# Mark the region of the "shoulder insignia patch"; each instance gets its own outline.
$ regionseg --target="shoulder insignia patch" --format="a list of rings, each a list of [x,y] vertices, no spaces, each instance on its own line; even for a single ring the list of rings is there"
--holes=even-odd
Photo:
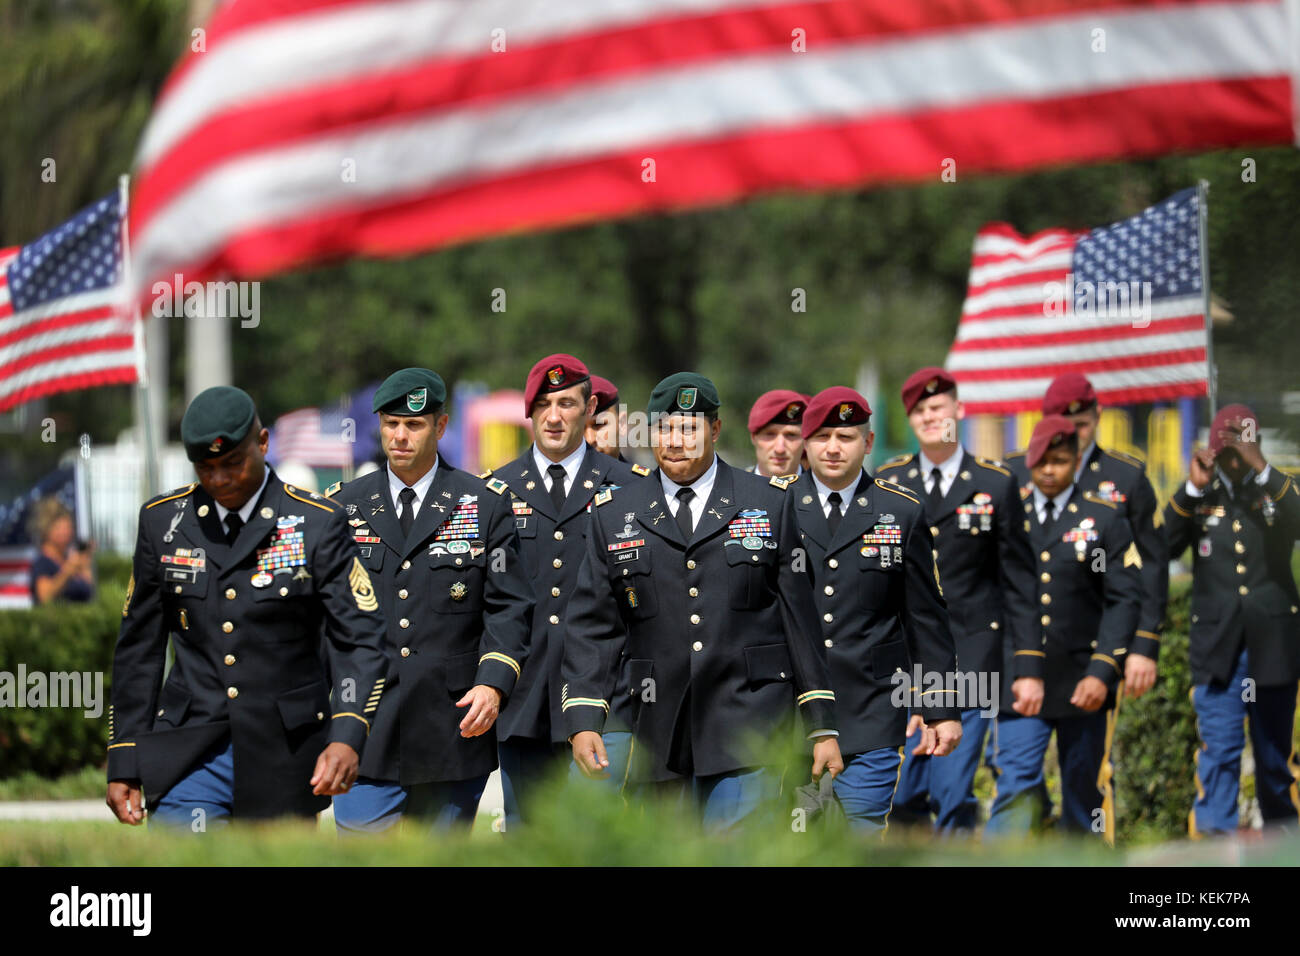
[[[1135,566],[1140,570],[1143,567],[1140,555],[1135,542],[1131,542],[1125,553],[1123,560],[1124,567]]]
[[[324,495],[326,498],[330,498],[341,489],[343,483],[342,481],[338,481],[327,487],[324,491]]]
[[[147,504],[145,508],[152,508],[169,501],[184,497],[193,492],[198,485],[197,483],[191,483],[190,485],[170,491],[159,497],[158,499]]]
[[[975,455],[975,460],[980,466],[990,470],[993,470],[1005,475],[1010,476],[1010,471],[1003,466],[1001,461],[986,459]]]
[[[642,465],[633,463],[630,467],[635,474],[642,476],[648,476],[651,474],[651,470]]]
[[[894,493],[906,498],[914,503],[920,504],[919,499],[913,496],[911,492],[903,487],[885,479],[875,478],[874,483],[883,489]]]
[[[1086,490],[1083,496],[1086,501],[1104,505],[1112,510],[1118,510],[1117,504],[1106,499],[1091,490]]]
[[[508,488],[507,484],[502,480],[498,478],[490,478],[486,484],[487,489],[492,492],[499,495],[503,494]]]
[[[1131,455],[1126,453],[1107,449],[1102,449],[1102,453],[1123,463],[1141,469],[1145,468],[1145,464],[1144,460],[1135,455]]]
[[[910,462],[914,456],[914,452],[896,456],[888,460],[881,465],[881,468],[889,468],[902,466]]]
[[[599,506],[604,504],[613,499],[613,493],[612,489],[606,488],[599,491],[594,498],[594,505]]]
[[[790,483],[790,477],[782,477],[774,476],[770,478],[769,484],[778,488],[785,490]]]

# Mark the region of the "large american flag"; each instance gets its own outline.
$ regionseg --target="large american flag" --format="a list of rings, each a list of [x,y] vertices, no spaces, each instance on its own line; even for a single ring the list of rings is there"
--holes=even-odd
[[[818,189],[936,178],[955,161],[957,175],[1239,145],[1295,142],[1291,0],[804,0],[259,0],[220,6],[207,27],[204,51],[188,53],[166,83],[141,144],[131,218],[135,286],[142,300],[156,280],[254,277],[311,262],[352,255],[397,256],[491,235],[727,201],[779,188]]]
[[[1055,229],[1024,237],[1004,223],[987,226],[976,235],[967,294],[955,342],[945,364],[956,380],[967,412],[1001,414],[1040,409],[1043,396],[1053,377],[1072,370],[1086,374],[1104,404],[1136,403],[1207,394],[1207,338],[1198,218],[1200,197],[1196,188],[1188,188],[1122,222],[1084,232]]]
[[[122,308],[122,217],[118,192],[80,211],[76,216],[27,245],[0,250],[0,412],[39,397],[63,391],[136,381],[137,371],[133,325]]]

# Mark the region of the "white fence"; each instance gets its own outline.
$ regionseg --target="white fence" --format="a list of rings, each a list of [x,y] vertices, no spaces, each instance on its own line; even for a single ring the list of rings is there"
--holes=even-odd
[[[161,449],[158,462],[159,488],[146,492],[143,485],[144,475],[143,449],[134,442],[128,433],[117,445],[92,446],[88,458],[73,452],[79,472],[79,502],[89,502],[90,533],[99,551],[131,554],[134,548],[137,518],[141,504],[155,493],[185,485],[195,480],[194,470],[181,445],[170,445]]]

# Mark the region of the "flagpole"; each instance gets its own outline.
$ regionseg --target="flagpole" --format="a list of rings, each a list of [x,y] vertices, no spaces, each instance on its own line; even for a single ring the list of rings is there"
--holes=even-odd
[[[1198,234],[1203,297],[1203,309],[1206,332],[1207,386],[1210,420],[1217,412],[1217,372],[1213,356],[1213,337],[1211,311],[1210,278],[1208,255],[1208,202],[1209,182],[1201,178],[1198,182]]]
[[[128,297],[128,313],[132,318],[137,377],[136,394],[136,409],[138,430],[143,439],[145,453],[144,460],[142,498],[148,498],[159,492],[158,450],[153,426],[146,358],[144,323],[132,282],[129,237],[129,174],[122,174],[119,179],[124,286]]]

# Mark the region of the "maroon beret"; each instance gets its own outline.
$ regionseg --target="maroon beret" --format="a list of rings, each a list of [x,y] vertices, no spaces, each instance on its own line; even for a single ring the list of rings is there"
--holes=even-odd
[[[591,377],[586,365],[570,354],[558,353],[543,358],[534,365],[528,375],[524,392],[525,416],[531,417],[533,404],[539,396],[545,393],[562,390],[578,385]]]
[[[1226,445],[1228,438],[1222,432],[1235,432],[1239,433],[1239,429],[1230,428],[1229,423],[1236,421],[1253,421],[1256,440],[1258,440],[1258,420],[1253,410],[1244,404],[1230,404],[1219,409],[1211,424],[1209,432],[1209,447],[1213,454],[1218,455]]]
[[[856,391],[844,386],[835,386],[823,390],[811,398],[805,411],[802,426],[803,438],[808,438],[822,427],[848,427],[867,423],[871,414],[871,409],[866,399]]]
[[[748,427],[751,434],[755,434],[771,423],[797,425],[801,424],[809,398],[793,390],[779,389],[766,392],[759,397],[752,407],[748,417]]]
[[[1076,428],[1071,420],[1061,415],[1047,415],[1036,424],[1032,433],[1025,459],[1026,466],[1032,468],[1038,465],[1049,448],[1059,444],[1061,440],[1075,434]]]
[[[597,398],[596,412],[599,413],[618,403],[619,395],[617,387],[609,380],[593,374],[591,378],[593,395]]]
[[[1097,396],[1092,384],[1081,373],[1065,373],[1054,379],[1048,388],[1043,400],[1042,410],[1044,415],[1073,415],[1086,410],[1096,404]]]
[[[927,367],[914,372],[903,384],[901,392],[905,412],[909,414],[921,399],[955,389],[957,384],[954,378],[941,367]]]

